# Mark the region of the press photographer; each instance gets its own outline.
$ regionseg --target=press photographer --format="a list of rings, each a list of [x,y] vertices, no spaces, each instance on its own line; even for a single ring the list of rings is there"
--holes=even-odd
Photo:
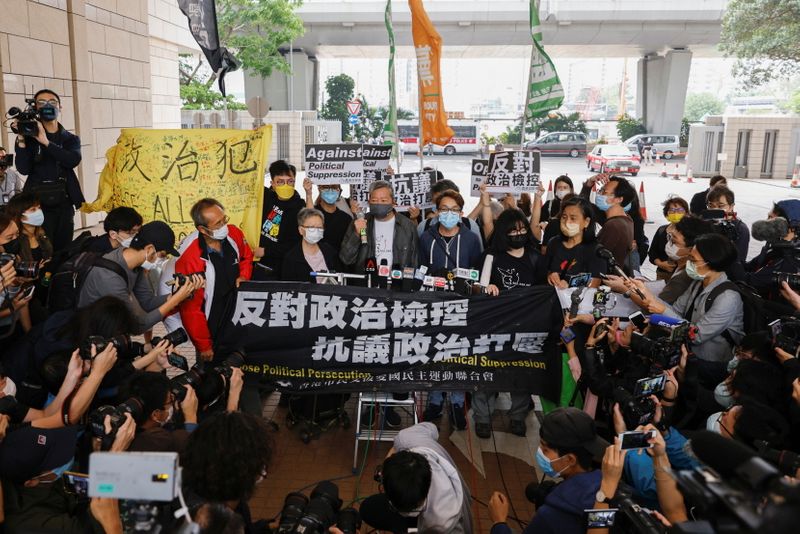
[[[36,93],[26,109],[10,108],[8,115],[12,119],[11,128],[17,135],[15,148],[16,166],[20,173],[28,176],[23,191],[35,193],[40,199],[45,217],[43,226],[46,234],[51,238],[55,252],[63,249],[71,242],[74,229],[74,213],[85,201],[78,179],[74,170],[81,162],[81,143],[78,136],[67,131],[57,120],[61,109],[60,96],[51,90],[43,89]]]

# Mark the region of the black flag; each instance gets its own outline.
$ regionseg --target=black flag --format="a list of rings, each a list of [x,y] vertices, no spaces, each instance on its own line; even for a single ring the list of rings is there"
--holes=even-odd
[[[227,49],[220,46],[218,32],[215,0],[178,0],[179,7],[189,21],[189,29],[205,56],[209,64],[217,75],[220,92],[225,96],[224,76],[228,72],[237,70],[240,64]]]

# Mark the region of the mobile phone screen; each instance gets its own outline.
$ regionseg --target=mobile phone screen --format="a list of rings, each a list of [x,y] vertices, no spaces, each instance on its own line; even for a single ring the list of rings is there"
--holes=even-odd
[[[626,432],[619,434],[620,440],[620,449],[623,450],[650,448],[652,445],[647,442],[651,437],[651,432],[630,431],[632,432]]]
[[[168,363],[172,366],[185,371],[189,371],[188,363],[186,358],[176,353],[172,353],[168,355]]]
[[[771,334],[773,341],[782,331],[781,320],[778,319],[768,324]]]
[[[666,375],[660,375],[656,377],[642,379],[637,381],[634,396],[646,396],[658,394],[663,390],[666,383]]]
[[[629,316],[629,320],[633,323],[636,328],[641,331],[646,327],[646,321],[644,316],[642,312],[638,311]]]
[[[615,515],[618,509],[613,509],[594,509],[584,510],[587,521],[587,528],[608,528],[614,525]]]
[[[70,472],[65,472],[64,476],[68,484],[76,495],[87,497],[88,495],[89,478],[87,474],[83,474]]]
[[[560,335],[562,340],[566,343],[568,343],[574,340],[576,336],[574,332],[573,332],[571,328],[566,328],[568,329],[563,330]]]

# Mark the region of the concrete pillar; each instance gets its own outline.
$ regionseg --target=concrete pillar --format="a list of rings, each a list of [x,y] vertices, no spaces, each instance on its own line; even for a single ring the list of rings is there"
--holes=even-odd
[[[637,93],[636,104],[637,114],[644,122],[649,133],[664,134],[679,134],[682,120],[691,64],[692,52],[687,50],[671,50],[662,56],[652,54],[639,59],[637,66]]]
[[[316,57],[310,56],[301,49],[287,50],[283,52],[285,59],[293,66],[293,74],[289,75],[275,70],[268,78],[263,78],[256,73],[245,71],[245,94],[247,100],[255,96],[260,96],[266,99],[272,110],[279,111],[298,110],[316,110],[318,104],[317,99],[319,82],[318,77],[319,68]]]

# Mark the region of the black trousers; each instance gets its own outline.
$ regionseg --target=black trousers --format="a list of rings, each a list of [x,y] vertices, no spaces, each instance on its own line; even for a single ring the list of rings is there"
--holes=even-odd
[[[390,506],[388,498],[383,494],[376,494],[365,499],[360,506],[359,511],[364,522],[376,529],[385,531],[389,531],[395,534],[406,534],[409,528],[416,528],[418,519],[415,517],[406,517],[399,514]]]
[[[43,229],[53,245],[54,253],[66,248],[73,241],[74,225],[74,217],[75,211],[72,205],[67,201],[52,207],[42,207],[44,218]]]

